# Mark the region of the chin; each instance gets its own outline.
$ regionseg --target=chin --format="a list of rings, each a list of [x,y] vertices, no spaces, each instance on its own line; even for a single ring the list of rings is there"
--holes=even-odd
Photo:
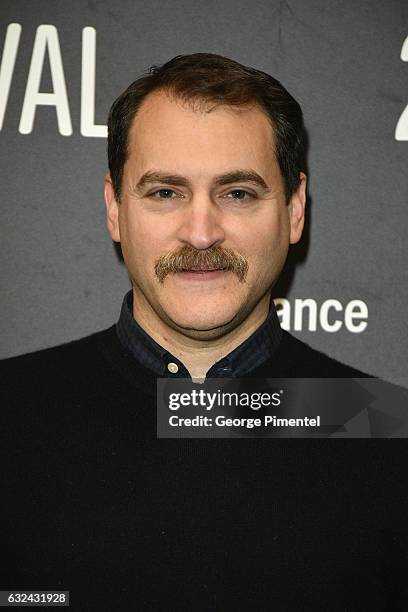
[[[236,317],[237,313],[236,309],[229,311],[225,309],[222,313],[218,312],[213,313],[206,311],[202,313],[189,313],[184,310],[184,312],[167,312],[167,315],[172,322],[174,327],[189,337],[212,338],[219,336],[225,333],[229,328],[234,326],[234,321]]]

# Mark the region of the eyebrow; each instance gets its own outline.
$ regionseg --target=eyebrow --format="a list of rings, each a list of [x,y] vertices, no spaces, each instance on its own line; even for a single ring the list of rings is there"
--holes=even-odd
[[[231,183],[240,182],[248,182],[253,183],[260,186],[265,189],[267,188],[267,185],[263,178],[257,173],[251,170],[238,170],[229,172],[216,177],[215,181],[215,185],[219,186],[226,185]]]
[[[148,171],[142,175],[135,187],[136,191],[140,191],[147,185],[157,183],[186,187],[190,187],[191,183],[187,178],[177,174],[169,174],[156,171]],[[215,178],[214,183],[217,186],[227,185],[236,182],[248,182],[253,183],[265,189],[269,188],[263,178],[256,172],[252,170],[235,170],[220,175]]]
[[[158,183],[170,185],[184,186],[186,187],[190,186],[190,182],[184,177],[180,175],[163,173],[155,171],[149,171],[142,175],[135,187],[136,190],[139,191],[144,187],[149,184]]]

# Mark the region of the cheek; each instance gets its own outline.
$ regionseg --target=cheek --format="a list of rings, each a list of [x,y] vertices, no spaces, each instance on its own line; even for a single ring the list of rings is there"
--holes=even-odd
[[[284,215],[280,215],[273,219],[268,218],[260,222],[259,220],[253,226],[250,222],[244,227],[240,227],[240,232],[236,232],[236,244],[238,249],[242,250],[243,253],[261,262],[284,249],[289,240],[289,227]]]
[[[286,258],[289,244],[289,227],[282,216],[273,223],[269,223],[265,222],[262,226],[258,226],[258,231],[251,236],[251,240],[239,247],[248,256],[250,263],[250,273],[254,282],[262,282],[275,277],[276,273],[280,271]]]
[[[173,247],[170,237],[171,233],[171,225],[168,220],[158,216],[144,215],[142,211],[137,211],[136,215],[133,210],[124,210],[123,214],[120,218],[120,228],[122,248],[126,262],[131,262],[134,268],[136,265],[143,276],[153,266],[158,257],[169,250]]]

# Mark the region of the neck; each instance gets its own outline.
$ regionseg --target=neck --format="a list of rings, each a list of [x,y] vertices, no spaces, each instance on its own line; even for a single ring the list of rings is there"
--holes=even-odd
[[[189,337],[166,324],[155,312],[136,288],[133,288],[133,315],[138,324],[161,346],[179,359],[190,373],[193,381],[202,382],[205,378],[208,371],[214,364],[234,350],[258,329],[266,319],[269,312],[270,292],[264,295],[242,322],[235,327],[215,338],[203,340]]]

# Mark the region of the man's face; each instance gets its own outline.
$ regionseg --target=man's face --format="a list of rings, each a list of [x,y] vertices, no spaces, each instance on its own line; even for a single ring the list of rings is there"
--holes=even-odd
[[[113,240],[120,241],[125,262],[133,283],[136,308],[141,317],[156,315],[169,326],[192,338],[210,339],[221,336],[241,323],[262,301],[267,299],[285,261],[289,244],[298,240],[302,232],[305,197],[305,176],[289,204],[285,203],[284,184],[274,152],[275,148],[273,131],[266,115],[256,106],[244,109],[217,107],[209,112],[193,109],[163,92],[155,92],[146,98],[136,116],[129,132],[129,155],[124,168],[121,203],[115,201],[111,181],[107,178],[105,192],[108,214],[108,224]],[[231,269],[226,265],[225,252],[232,258]],[[172,262],[171,272],[164,264]]]

